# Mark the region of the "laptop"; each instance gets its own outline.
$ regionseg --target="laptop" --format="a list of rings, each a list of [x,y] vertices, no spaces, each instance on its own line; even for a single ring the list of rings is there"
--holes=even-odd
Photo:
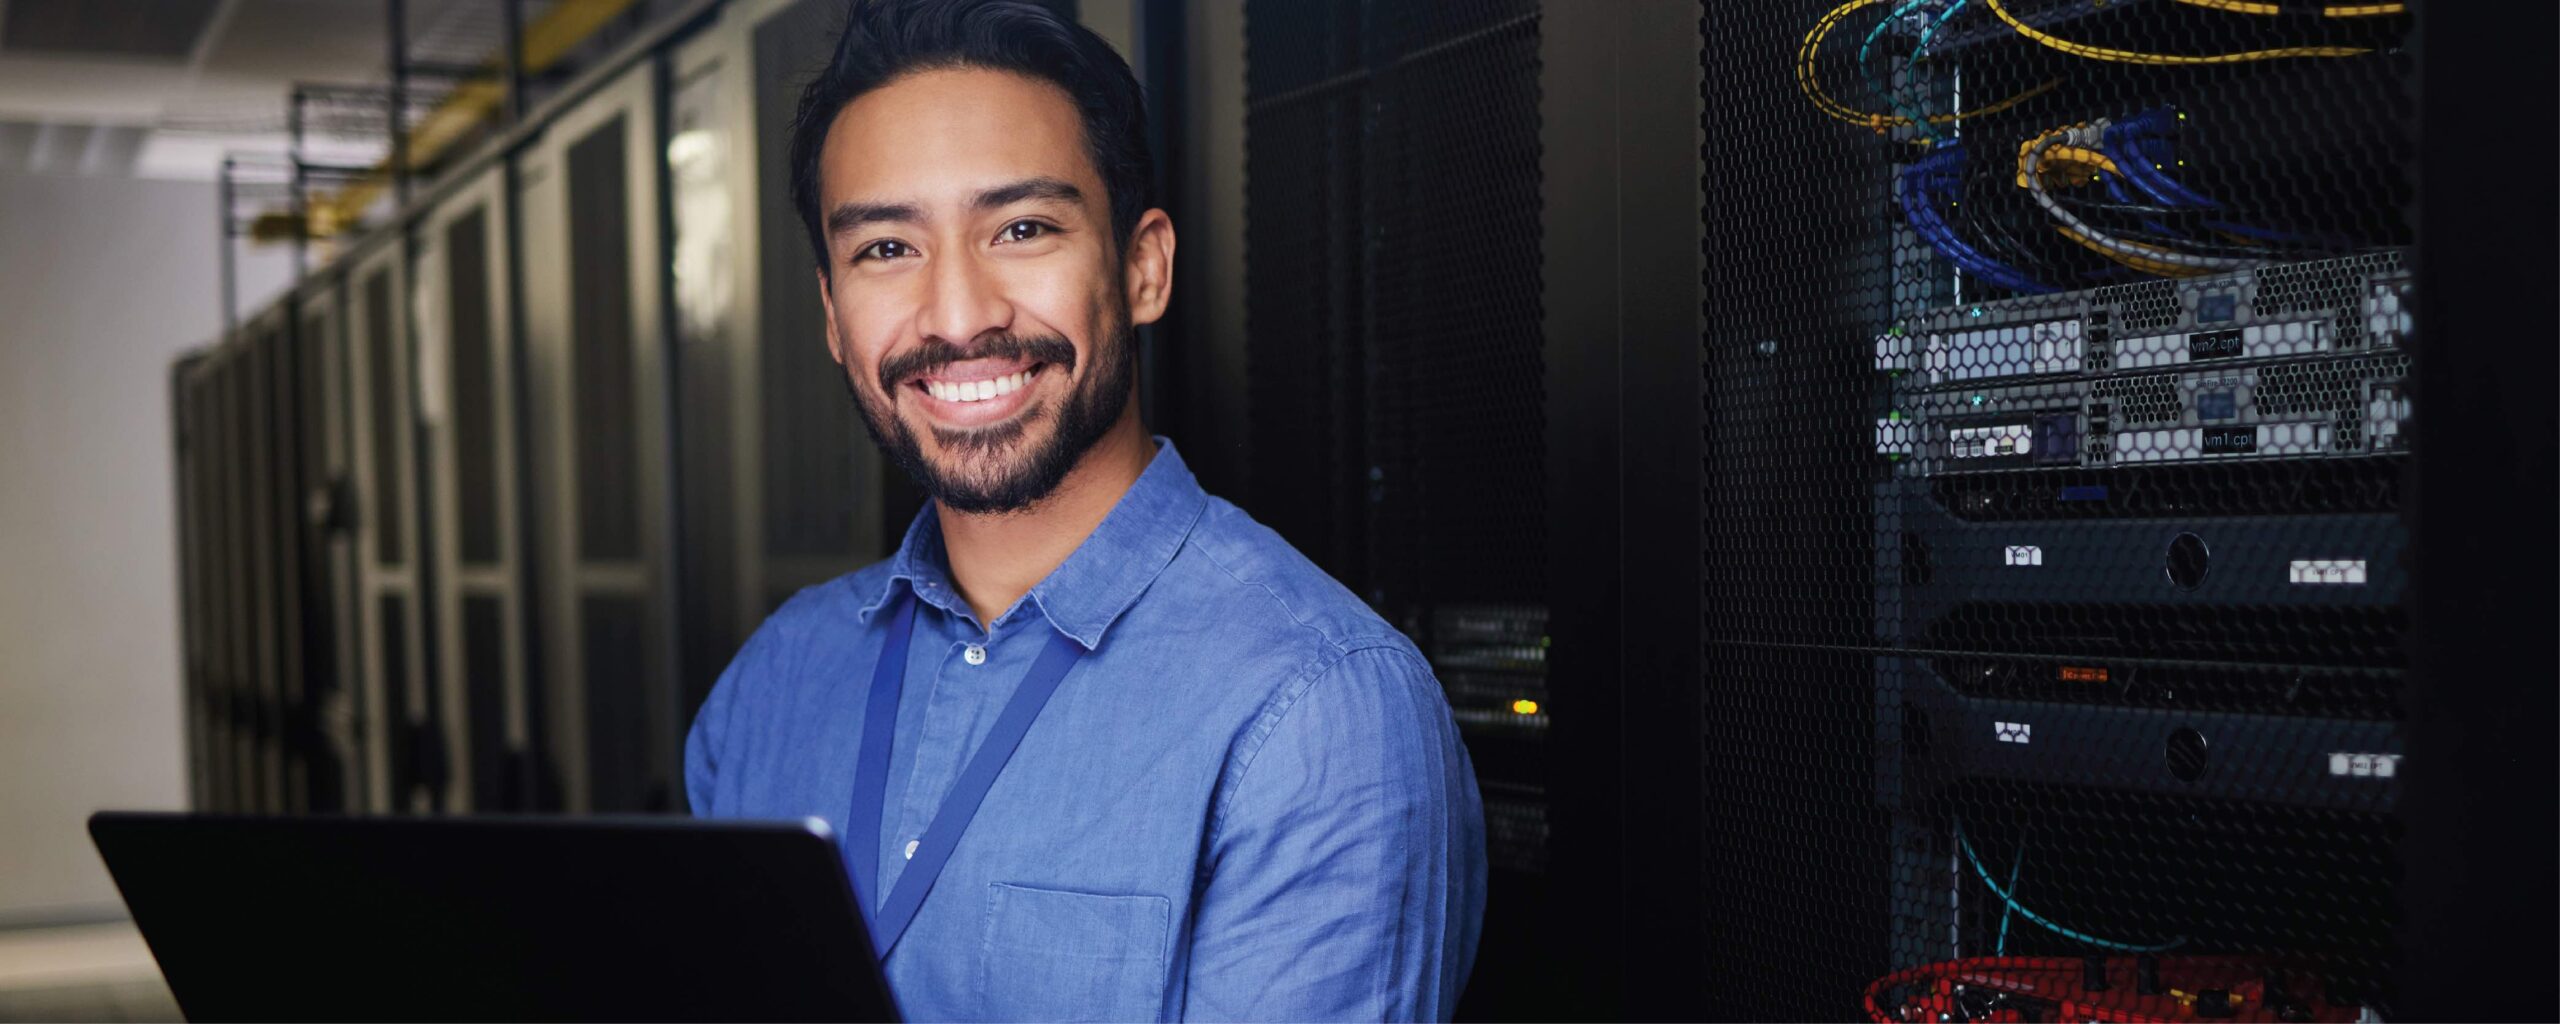
[[[709,822],[675,818],[560,818],[246,817],[102,811],[90,819],[91,834],[185,1015],[192,1020],[384,1019],[643,1020],[895,1020],[895,1010],[875,961],[835,843],[823,822]]]

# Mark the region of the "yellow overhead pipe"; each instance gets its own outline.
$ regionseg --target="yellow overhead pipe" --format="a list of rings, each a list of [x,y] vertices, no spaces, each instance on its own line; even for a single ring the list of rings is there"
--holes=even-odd
[[[410,168],[431,163],[493,116],[505,102],[504,55],[485,61],[489,77],[468,79],[457,86],[409,132],[407,149]],[[525,27],[522,39],[521,72],[528,76],[551,68],[576,46],[630,8],[634,0],[560,0],[543,15]],[[310,237],[330,237],[356,225],[363,212],[377,200],[393,178],[392,158],[387,156],[366,173],[332,193],[315,196],[308,201]],[[271,221],[281,220],[282,237],[292,238],[292,217],[290,213],[260,218],[259,229],[269,228]],[[275,231],[252,229],[261,238],[273,237]]]

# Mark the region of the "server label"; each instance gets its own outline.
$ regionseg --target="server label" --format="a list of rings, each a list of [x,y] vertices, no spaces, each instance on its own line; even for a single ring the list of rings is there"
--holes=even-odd
[[[2189,335],[2188,352],[2190,360],[2238,357],[2244,352],[2243,333],[2240,329],[2228,329],[2219,331],[2199,332]]]
[[[2256,451],[2257,432],[2253,426],[2204,428],[2201,438],[2204,454],[2211,455],[2248,453]]]

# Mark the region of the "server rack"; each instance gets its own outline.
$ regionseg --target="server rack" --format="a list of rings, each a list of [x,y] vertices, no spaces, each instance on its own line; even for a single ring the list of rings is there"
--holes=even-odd
[[[561,117],[518,163],[525,305],[529,468],[536,525],[544,665],[540,721],[543,773],[558,772],[569,811],[653,811],[676,807],[683,720],[675,691],[675,637],[668,379],[661,321],[656,66],[644,62]]]
[[[364,806],[380,811],[428,810],[446,775],[441,748],[428,742],[430,697],[422,478],[415,403],[417,362],[410,316],[410,276],[405,237],[395,236],[348,255],[346,404],[349,411],[360,695],[368,772]]]
[[[1703,920],[1707,1013],[1741,1016],[2068,1014],[2402,1016],[2473,999],[2447,975],[2412,973],[2411,921],[2478,920],[2474,910],[2410,899],[2464,859],[2415,841],[2422,722],[2489,719],[2496,703],[2548,706],[2546,696],[2472,694],[2454,709],[2447,660],[2418,673],[2413,618],[2454,585],[2413,546],[2410,511],[2433,489],[2472,486],[2428,472],[2432,417],[2463,414],[2425,397],[2429,359],[2479,340],[2435,331],[2429,294],[2473,244],[2428,215],[2458,201],[2419,173],[2418,139],[2440,137],[2416,101],[2473,83],[2446,68],[2425,29],[2495,16],[2438,5],[1864,1],[1713,11],[1702,21],[1701,466]]]
[[[303,711],[306,735],[315,752],[312,809],[318,811],[366,810],[371,753],[358,666],[354,534],[343,281],[333,273],[317,276],[296,291],[300,320],[296,335],[301,481],[296,509],[303,530],[305,661],[310,696]]]
[[[429,480],[435,650],[424,742],[442,753],[449,772],[430,806],[449,811],[499,811],[527,807],[532,776],[526,718],[528,688],[518,407],[514,396],[520,359],[514,327],[508,231],[511,212],[503,167],[492,167],[460,185],[421,221],[418,244],[419,388]]]

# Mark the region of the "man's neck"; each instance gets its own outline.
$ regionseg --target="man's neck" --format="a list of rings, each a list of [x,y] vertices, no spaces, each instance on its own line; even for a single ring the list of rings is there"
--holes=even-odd
[[[1118,423],[1084,455],[1053,492],[1028,511],[1003,514],[968,514],[936,505],[940,529],[954,583],[984,626],[990,624],[1071,555],[1107,516],[1147,468],[1156,447],[1141,428],[1134,401]]]

